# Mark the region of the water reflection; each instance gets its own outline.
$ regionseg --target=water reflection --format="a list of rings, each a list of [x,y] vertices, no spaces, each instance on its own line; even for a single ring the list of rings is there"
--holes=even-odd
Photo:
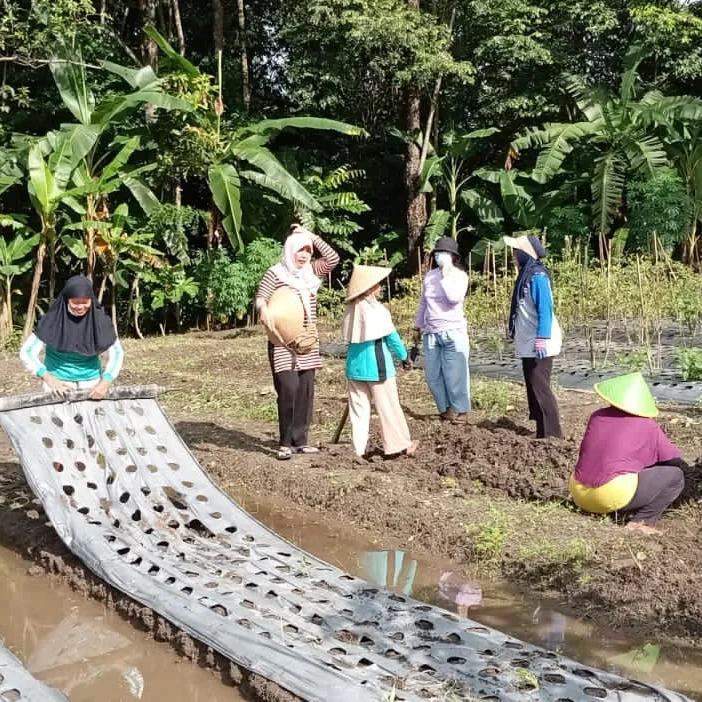
[[[417,561],[410,558],[405,559],[405,553],[399,549],[394,551],[364,551],[360,553],[359,558],[361,573],[366,580],[378,585],[412,597],[412,587],[417,569]]]
[[[242,504],[258,519],[294,544],[350,573],[392,590],[441,607],[529,642],[560,653],[583,663],[683,692],[693,698],[702,700],[702,651],[695,647],[669,642],[653,642],[595,625],[539,596],[520,593],[499,582],[467,577],[445,562],[437,559],[417,558],[403,550],[383,548],[384,544],[370,543],[347,530],[331,528],[320,520],[283,515],[273,504],[239,498]]]
[[[212,674],[193,664],[188,663],[165,645],[157,643],[98,603],[73,592],[66,586],[54,584],[48,577],[31,577],[26,572],[27,564],[12,552],[0,547],[0,602],[12,605],[0,607],[0,634],[6,646],[16,654],[31,673],[52,687],[60,689],[74,702],[95,702],[100,699],[109,702],[155,702],[188,700],[192,702],[230,702],[244,699],[236,690],[225,685]]]

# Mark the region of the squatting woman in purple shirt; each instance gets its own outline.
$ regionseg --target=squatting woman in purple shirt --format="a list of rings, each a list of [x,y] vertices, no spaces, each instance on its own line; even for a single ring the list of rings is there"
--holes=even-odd
[[[654,419],[658,412],[655,402],[641,373],[632,373],[603,381],[595,385],[595,390],[610,406],[596,411],[591,415],[581,444],[578,462],[570,482],[570,488],[573,499],[584,510],[601,514],[619,512],[629,519],[627,527],[647,533],[658,533],[653,527],[664,511],[683,492],[684,476],[680,451],[670,441]]]

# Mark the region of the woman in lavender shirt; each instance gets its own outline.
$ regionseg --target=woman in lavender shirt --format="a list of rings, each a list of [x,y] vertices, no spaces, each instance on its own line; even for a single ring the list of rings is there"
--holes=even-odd
[[[471,408],[469,385],[469,341],[463,303],[468,287],[468,275],[457,267],[459,252],[456,241],[450,237],[443,237],[438,240],[432,253],[433,267],[425,276],[415,323],[415,339],[423,338],[425,376],[442,420],[464,423]]]

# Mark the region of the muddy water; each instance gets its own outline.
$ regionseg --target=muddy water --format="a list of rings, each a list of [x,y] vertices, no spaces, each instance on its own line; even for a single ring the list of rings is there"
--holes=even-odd
[[[636,638],[599,627],[578,618],[577,614],[558,607],[553,601],[526,596],[499,584],[466,579],[455,567],[442,562],[415,558],[410,553],[386,548],[383,543],[366,543],[349,535],[349,529],[337,530],[317,521],[282,515],[269,503],[239,495],[242,504],[259,520],[298,546],[340,568],[380,585],[466,616],[537,645],[554,650],[589,665],[612,671],[627,677],[664,686],[702,701],[702,651],[662,641]]]
[[[167,646],[154,642],[119,617],[96,602],[75,594],[66,586],[52,584],[46,576],[34,577],[27,574],[27,563],[13,552],[0,548],[0,633],[6,646],[12,650],[35,676],[53,687],[61,689],[73,702],[132,702],[137,699],[146,702],[180,701],[199,702],[229,702],[245,699],[233,688],[226,686],[212,674],[179,657]]]

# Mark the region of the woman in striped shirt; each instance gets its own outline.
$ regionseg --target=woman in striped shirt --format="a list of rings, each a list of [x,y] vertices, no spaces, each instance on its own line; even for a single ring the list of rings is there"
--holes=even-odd
[[[111,319],[104,312],[95,295],[92,283],[86,276],[78,275],[70,278],[52,305],[40,320],[34,333],[27,338],[20,351],[20,358],[27,371],[42,379],[44,391],[64,396],[71,390],[91,389],[89,397],[95,400],[104,398],[111,384],[117,378],[122,366],[123,352]],[[105,369],[101,370],[100,356],[105,351],[108,355]],[[44,361],[40,359],[44,351]]]
[[[318,449],[308,444],[308,431],[312,416],[315,371],[322,367],[318,343],[307,353],[297,354],[285,346],[268,342],[268,354],[277,396],[280,444],[278,458],[282,460],[289,459],[293,453],[317,453]],[[262,323],[268,328],[272,327],[268,304],[277,289],[287,286],[295,291],[301,300],[304,311],[305,327],[316,325],[317,305],[316,293],[321,283],[320,276],[325,276],[339,264],[339,254],[318,236],[295,224],[285,242],[281,263],[272,266],[264,275],[260,283],[256,298],[256,306]],[[315,249],[320,256],[313,261],[312,256]]]

